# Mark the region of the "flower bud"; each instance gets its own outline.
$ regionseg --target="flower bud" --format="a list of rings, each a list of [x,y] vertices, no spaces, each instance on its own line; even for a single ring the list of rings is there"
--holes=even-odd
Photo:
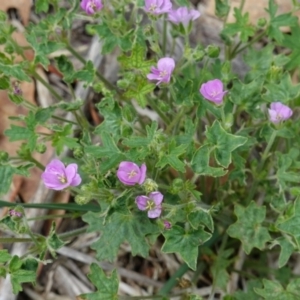
[[[37,152],[42,154],[46,152],[47,148],[45,144],[41,143],[43,144],[37,144],[35,149],[36,149]]]
[[[205,50],[207,54],[210,58],[216,58],[218,57],[220,52],[220,48],[217,46],[213,45],[209,45]]]
[[[264,18],[259,18],[259,19],[257,23],[258,28],[259,27],[263,27],[267,24],[267,20]]]
[[[89,198],[81,195],[76,195],[75,197],[75,201],[78,205],[82,205],[87,204],[90,200]]]
[[[84,153],[83,149],[81,147],[77,147],[76,149],[75,147],[73,154],[76,159],[79,159],[83,157]]]
[[[8,153],[4,151],[0,151],[0,162],[7,162],[9,158],[9,157]]]
[[[149,193],[157,190],[158,188],[158,187],[157,183],[153,180],[149,178],[147,178],[144,183],[143,186],[144,189],[146,193]]]
[[[177,178],[173,180],[172,185],[170,191],[170,193],[175,194],[177,194],[184,189],[184,184],[182,179],[178,178]]]

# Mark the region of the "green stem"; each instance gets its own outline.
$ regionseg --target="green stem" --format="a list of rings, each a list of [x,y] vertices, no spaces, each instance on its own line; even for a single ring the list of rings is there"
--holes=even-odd
[[[36,80],[40,81],[50,92],[54,97],[61,101],[63,101],[64,100],[62,96],[61,96],[53,89],[51,85],[50,85],[35,71],[33,71],[32,74]]]
[[[265,29],[264,31],[263,31],[255,37],[249,42],[245,45],[239,49],[238,49],[234,52],[232,52],[230,56],[231,58],[232,59],[241,52],[259,40],[265,35],[266,31]]]
[[[117,91],[118,94],[119,92],[116,87],[115,87],[104,77],[97,71],[96,70],[96,74],[99,79],[105,84],[107,88],[113,91]],[[86,64],[86,60],[68,43],[66,43],[66,47],[78,60],[84,64]]]
[[[164,16],[163,25],[163,32],[162,51],[164,57],[166,53],[167,34],[167,26],[166,15]]]
[[[249,203],[252,199],[256,191],[260,180],[261,180],[260,175],[265,165],[265,163],[268,157],[268,155],[274,142],[277,135],[277,131],[275,130],[274,130],[268,142],[267,146],[262,154],[260,163],[257,169],[257,176],[255,176],[255,179],[253,184],[248,195],[248,197],[246,201],[246,203]]]
[[[58,117],[60,116],[52,115],[52,118],[63,122],[69,123],[75,125],[79,125],[77,123],[70,120],[68,120],[64,118]]]
[[[67,239],[72,237],[77,236],[83,233],[86,233],[88,226],[84,226],[84,227],[77,229],[67,232],[59,234],[58,235],[59,238],[62,239]]]
[[[170,123],[170,121],[167,117],[161,110],[156,103],[152,99],[148,98],[148,100],[147,100],[150,106],[157,112],[160,117],[164,122],[165,124],[169,125]]]
[[[32,239],[30,238],[0,238],[0,244],[7,243],[11,243],[26,242],[32,242]]]
[[[43,165],[34,158],[31,156],[28,160],[34,163],[36,166],[37,167],[43,171],[45,170],[45,166]]]
[[[182,108],[180,112],[177,114],[176,115],[176,116],[168,126],[165,131],[165,133],[170,133],[174,126],[176,126],[182,118],[184,114],[185,115],[187,113],[187,109],[186,108]]]
[[[37,204],[29,203],[19,203],[16,205],[19,205],[25,208],[46,209],[57,209],[74,211],[85,212],[90,212],[88,211],[96,212],[100,212],[100,207],[96,205],[91,204],[79,205],[75,203],[66,203],[68,204],[59,203],[53,204],[55,203],[35,203]],[[0,201],[0,208],[7,207],[15,207],[16,203],[12,203],[7,201],[1,200]]]
[[[169,279],[164,285],[159,292],[159,295],[164,295],[162,296],[168,295],[174,286],[178,283],[178,279],[180,279],[189,269],[188,265],[185,263],[179,267],[179,268]]]
[[[81,215],[76,216],[75,214],[68,213],[70,214],[53,214],[42,216],[35,217],[31,218],[28,218],[27,221],[44,220],[59,218],[75,218],[80,216]]]

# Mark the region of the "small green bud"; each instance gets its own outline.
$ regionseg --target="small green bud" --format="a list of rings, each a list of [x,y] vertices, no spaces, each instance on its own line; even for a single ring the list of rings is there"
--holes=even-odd
[[[173,180],[170,191],[173,194],[177,194],[183,190],[184,188],[184,183],[182,179],[178,178],[177,178]]]
[[[226,115],[225,119],[225,123],[224,125],[225,129],[228,129],[232,127],[234,121],[233,120],[233,115],[231,114],[227,114],[229,115]]]
[[[197,62],[202,61],[205,56],[206,55],[204,50],[199,48],[197,50],[196,48],[192,56],[195,61]]]
[[[9,157],[8,153],[4,151],[0,151],[0,162],[7,162],[9,158]]]
[[[215,58],[219,57],[220,49],[218,46],[213,45],[209,45],[205,50],[207,54],[210,58]]]
[[[74,149],[73,154],[76,159],[79,159],[83,157],[84,153],[83,149],[82,147],[78,147]]]
[[[276,81],[280,79],[282,75],[282,67],[276,66],[272,65],[268,72],[268,78],[271,80]]]
[[[37,144],[36,146],[36,150],[37,152],[42,154],[46,152],[47,148],[45,144],[41,143],[43,144]]]
[[[14,52],[14,47],[12,45],[8,44],[5,46],[5,47],[4,51],[9,54],[13,54]]]
[[[2,45],[6,43],[7,39],[4,37],[0,37],[0,45]]]
[[[75,197],[75,201],[78,205],[82,205],[87,204],[90,200],[89,198],[81,195],[76,195]]]
[[[158,186],[156,182],[149,178],[147,178],[143,184],[143,187],[146,193],[148,193],[153,192],[158,190]]]
[[[267,20],[264,18],[259,18],[259,19],[257,23],[258,28],[259,27],[263,27],[267,24]]]
[[[127,89],[130,84],[130,81],[129,81],[125,79],[121,79],[117,81],[117,86],[120,88],[125,90],[126,89]]]
[[[166,112],[168,112],[170,108],[169,108],[168,104],[164,101],[158,101],[158,107],[159,107],[161,111]]]

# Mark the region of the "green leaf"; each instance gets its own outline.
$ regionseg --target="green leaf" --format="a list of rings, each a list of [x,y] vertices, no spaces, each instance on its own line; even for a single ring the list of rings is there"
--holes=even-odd
[[[191,230],[185,231],[182,227],[174,225],[170,230],[164,232],[165,241],[162,247],[162,251],[166,253],[172,253],[176,252],[180,254],[183,259],[191,269],[196,270],[198,254],[198,246],[202,245],[205,242],[211,238],[211,234],[205,231],[202,226],[199,226],[197,230],[189,229]]]
[[[277,300],[298,300],[300,296],[300,279],[292,279],[285,290],[281,285],[281,284],[275,281],[271,281],[263,278],[263,282],[264,288],[254,288],[254,291],[265,299],[270,300],[268,299]]]
[[[220,123],[216,120],[211,127],[206,127],[206,133],[207,139],[210,144],[214,146],[215,150],[214,151],[214,156],[216,160],[219,164],[225,168],[227,168],[231,162],[231,152],[243,145],[247,142],[247,138],[245,137],[234,135],[226,132],[222,127]]]
[[[233,249],[228,249],[224,251],[220,251],[216,256],[214,260],[213,264],[211,268],[212,276],[213,276],[214,286],[216,286],[224,290],[225,290],[229,280],[229,275],[226,269],[231,263],[231,260],[227,258],[233,253]]]
[[[118,165],[125,157],[123,153],[119,150],[110,134],[106,132],[102,132],[101,135],[102,141],[102,145],[100,146],[95,146],[93,145],[84,147],[84,149],[85,153],[93,157],[94,158],[108,158],[105,162],[101,164],[100,168],[103,173],[106,172],[111,169]]]
[[[291,54],[289,56],[290,60],[289,61],[286,65],[287,70],[292,70],[300,65],[300,40],[296,37],[300,36],[300,25],[295,26],[291,28],[291,33],[289,34],[285,34],[282,42],[282,46],[286,47],[292,50]]]
[[[292,13],[288,13],[277,16],[276,17],[277,8],[278,10],[278,5],[276,5],[274,0],[269,0],[269,8],[265,11],[269,12],[270,16],[270,22],[269,26],[267,30],[267,34],[278,42],[280,42],[283,40],[284,36],[281,30],[280,31],[280,27],[287,26],[292,26],[290,27],[297,25],[298,21],[297,17],[292,15]]]
[[[145,237],[151,233],[156,233],[158,230],[158,226],[150,222],[149,218],[146,217],[145,212],[138,212],[134,215],[125,210],[122,212],[114,212],[111,216],[106,219],[99,214],[95,213],[88,213],[83,216],[83,220],[89,224],[88,231],[101,231],[102,233],[99,239],[91,247],[97,251],[97,258],[100,260],[106,260],[113,261],[117,256],[120,245],[126,241],[131,245],[132,250],[132,255],[134,256],[138,254],[144,257],[148,257],[149,247]],[[118,201],[122,201],[122,199],[118,199]]]
[[[104,272],[97,264],[93,263],[92,263],[88,277],[95,286],[96,286],[97,290],[96,292],[82,295],[83,299],[92,300],[115,300],[119,299],[117,295],[119,282],[117,274],[115,270],[111,273],[111,276],[107,277]]]
[[[68,124],[53,133],[52,140],[52,146],[56,148],[57,155],[58,154],[60,154],[65,146],[69,147],[70,149],[74,149],[78,147],[77,139],[72,137],[67,136],[73,134],[72,125],[73,124]]]
[[[62,247],[65,243],[59,238],[55,231],[56,227],[56,223],[54,222],[52,222],[51,229],[49,234],[47,237],[46,242],[47,246],[53,257],[57,256],[56,255],[56,250],[57,250]]]
[[[227,16],[230,10],[230,5],[228,4],[228,0],[216,0],[215,3],[215,12],[216,16],[222,18]]]
[[[210,146],[208,145],[204,145],[197,150],[194,155],[191,162],[191,166],[194,172],[200,175],[205,175],[215,177],[225,176],[224,175],[228,172],[222,168],[212,167],[209,165],[210,161],[210,153],[212,150]]]
[[[269,102],[273,102],[275,98],[276,99],[280,99],[281,103],[288,104],[289,101],[298,97],[299,93],[299,89],[300,85],[299,84],[295,85],[292,82],[291,75],[290,77],[289,73],[284,73],[279,83],[278,82],[274,83],[269,83],[265,85],[266,90],[267,90],[265,94],[263,94],[263,99],[265,99]]]
[[[142,108],[146,107],[147,102],[146,95],[150,93],[154,90],[155,86],[154,84],[150,83],[149,83],[147,79],[139,76],[135,83],[130,86],[127,92],[125,92],[124,96],[130,100],[135,99]]]
[[[0,263],[5,263],[11,259],[11,256],[5,248],[4,250],[0,250]]]
[[[233,23],[228,23],[226,24],[224,30],[223,28],[222,34],[233,36],[237,34],[238,33],[240,33],[240,38],[242,42],[247,42],[248,38],[253,36],[255,32],[255,28],[249,23],[249,14],[248,12],[243,15],[242,14],[240,9],[236,8],[234,8],[234,16],[237,22]]]
[[[279,230],[289,234],[294,237],[298,245],[298,248],[300,248],[300,233],[299,229],[300,223],[300,199],[299,197],[295,200],[291,213],[291,217],[290,215],[286,217],[284,221],[283,222],[281,217],[279,220],[280,220],[276,226]]]
[[[147,137],[133,136],[129,138],[124,139],[123,144],[132,148],[147,147],[151,147],[151,143],[156,141],[155,140],[158,132],[157,130],[158,126],[157,122],[153,121],[150,126],[148,124],[146,127]]]
[[[134,69],[138,70],[144,74],[146,74],[155,63],[153,60],[146,60],[146,58],[147,48],[139,43],[135,43],[133,46],[130,56],[123,55],[118,58],[118,60],[123,68],[127,70],[131,70]]]
[[[36,0],[35,5],[35,12],[37,13],[44,12],[48,12],[49,6],[49,1],[47,0]]]
[[[236,291],[234,294],[234,300],[258,300],[257,295],[254,290],[254,288],[261,288],[262,286],[261,280],[255,279],[253,280],[251,280],[247,281],[247,283],[245,287],[245,291]]]
[[[169,165],[176,170],[184,173],[185,171],[185,165],[178,157],[185,153],[186,151],[187,145],[181,144],[180,146],[176,146],[176,144],[175,140],[172,140],[169,144],[166,153],[164,153],[162,157],[160,157],[158,162],[157,162],[155,166],[159,168],[163,168],[168,165]]]
[[[14,294],[17,295],[22,289],[21,283],[34,283],[36,280],[36,271],[32,271],[19,269],[19,270],[16,271],[10,274],[10,278]]]
[[[214,224],[210,212],[203,209],[196,209],[188,215],[188,219],[191,225],[194,229],[197,229],[201,223],[202,224],[205,225],[212,233],[214,230]]]
[[[29,76],[24,72],[22,64],[18,64],[10,65],[0,62],[0,67],[1,71],[4,75],[18,79],[20,81],[24,81],[31,82],[31,80]]]
[[[263,227],[261,223],[265,220],[266,210],[266,206],[259,206],[253,201],[245,208],[237,204],[235,206],[234,212],[237,217],[237,221],[233,224],[229,226],[227,232],[229,236],[239,239],[242,243],[244,251],[249,255],[253,248],[257,248],[261,250],[265,249],[265,245],[271,238],[268,232],[267,228]]]
[[[279,245],[281,249],[278,262],[278,267],[281,268],[287,263],[290,257],[293,253],[295,248],[291,241],[284,237],[280,237],[273,241],[271,246],[269,247],[271,248],[277,245]]]
[[[0,178],[2,178],[2,180],[0,182],[0,194],[6,194],[8,191],[10,187],[12,180],[12,178],[15,172],[15,170],[12,166],[8,165],[0,165]]]

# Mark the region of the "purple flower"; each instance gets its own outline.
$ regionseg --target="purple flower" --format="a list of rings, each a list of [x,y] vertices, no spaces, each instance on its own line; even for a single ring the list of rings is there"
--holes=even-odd
[[[176,10],[171,10],[168,14],[168,20],[175,24],[179,24],[181,23],[185,26],[187,26],[188,25],[190,21],[194,21],[195,20],[200,16],[200,12],[196,10],[188,10],[188,8],[186,7],[180,7]]]
[[[145,164],[142,164],[141,167],[132,162],[126,161],[122,161],[124,162],[121,162],[118,169],[117,174],[118,179],[124,184],[127,185],[135,185],[136,183],[141,184],[145,181],[147,168]]]
[[[285,105],[280,102],[274,102],[270,104],[270,109],[268,109],[269,114],[269,118],[271,122],[275,123],[275,124],[288,119],[292,116],[293,112],[289,107]]]
[[[221,104],[224,96],[228,91],[223,91],[223,82],[218,79],[214,79],[202,84],[200,90],[200,92],[204,98],[217,104]]]
[[[9,215],[11,216],[20,217],[18,218],[22,217],[22,213],[18,211],[12,209],[10,210],[9,211]]]
[[[137,205],[140,210],[147,210],[148,212],[148,217],[151,218],[156,218],[160,216],[162,210],[161,203],[163,200],[163,196],[160,192],[156,191],[149,194],[149,197],[143,195],[141,196],[136,197],[135,201]]]
[[[166,220],[164,220],[163,224],[164,222],[164,228],[167,229],[171,229],[172,226],[170,222]]]
[[[44,171],[41,176],[44,183],[47,188],[55,190],[62,190],[69,186],[78,186],[81,182],[81,177],[77,172],[78,166],[74,163],[70,164],[66,167],[61,161],[57,159],[53,159],[46,167]]]
[[[162,14],[166,13],[170,11],[172,7],[172,4],[170,0],[145,0],[145,8],[146,12],[156,15]]]
[[[175,67],[175,63],[174,59],[167,57],[159,59],[159,60],[157,64],[157,68],[153,67],[151,67],[151,73],[148,74],[147,77],[150,80],[155,80],[159,81],[155,84],[157,85],[163,82],[166,83],[170,82],[171,75]]]
[[[97,11],[101,10],[103,7],[102,1],[100,0],[82,0],[80,5],[82,9],[86,11],[87,14],[93,14]]]

